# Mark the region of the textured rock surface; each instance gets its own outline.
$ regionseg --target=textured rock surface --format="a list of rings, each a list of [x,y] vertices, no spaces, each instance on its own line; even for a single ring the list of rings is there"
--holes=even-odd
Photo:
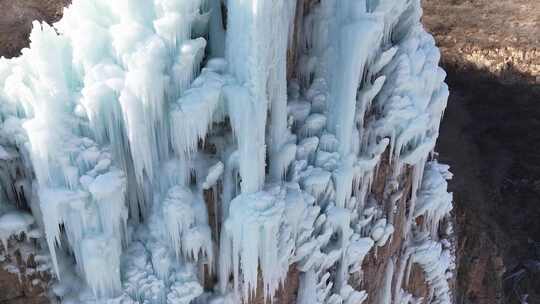
[[[40,272],[34,258],[36,250],[35,244],[25,240],[16,241],[12,239],[9,245],[10,251],[6,255],[4,249],[0,249],[0,304],[36,304],[49,303],[49,299],[45,296],[47,285],[50,279],[48,272]]]

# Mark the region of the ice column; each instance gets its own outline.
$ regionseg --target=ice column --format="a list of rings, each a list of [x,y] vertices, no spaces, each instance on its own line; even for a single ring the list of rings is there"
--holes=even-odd
[[[331,105],[328,121],[328,129],[335,133],[339,143],[339,151],[341,155],[347,155],[352,152],[351,148],[354,124],[354,111],[358,87],[362,81],[364,71],[372,58],[376,53],[382,38],[383,23],[379,16],[366,13],[365,1],[336,1],[336,31],[335,36],[337,40],[334,44],[336,49],[332,59],[335,68],[331,73],[330,101]]]
[[[238,84],[225,87],[225,95],[228,103],[231,122],[239,144],[239,158],[242,192],[255,192],[261,189],[265,178],[265,138],[267,111],[272,106],[272,126],[270,127],[271,159],[276,159],[286,137],[286,85],[285,78],[286,50],[288,39],[288,28],[294,15],[294,8],[295,2],[290,0],[265,1],[231,0],[228,4],[228,22],[226,48],[225,54],[229,64],[229,71],[235,77]],[[272,164],[272,176],[276,178],[282,174],[278,163]]]

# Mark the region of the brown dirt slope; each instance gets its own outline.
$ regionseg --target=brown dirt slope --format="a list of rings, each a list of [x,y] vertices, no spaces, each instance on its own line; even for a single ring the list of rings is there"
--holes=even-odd
[[[540,245],[540,205],[538,201],[540,197],[540,111],[540,0],[471,0],[424,0],[424,24],[433,34],[440,46],[451,92],[449,103],[441,130],[438,147],[442,160],[450,164],[455,175],[451,188],[454,192],[459,231],[458,303],[518,303],[527,297],[528,303],[540,303]]]
[[[450,69],[462,68],[466,66],[493,73],[507,82],[513,79],[517,81],[521,80],[540,82],[540,0],[423,0],[424,12],[423,22],[435,37],[443,55],[442,59],[446,67]]]
[[[72,0],[0,0],[0,56],[11,57],[17,56],[22,48],[26,47],[29,43],[29,35],[31,28],[32,21],[37,20],[52,23],[61,18],[63,7],[67,6]]]

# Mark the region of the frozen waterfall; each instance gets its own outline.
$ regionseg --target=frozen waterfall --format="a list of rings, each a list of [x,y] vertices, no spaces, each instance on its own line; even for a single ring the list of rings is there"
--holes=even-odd
[[[434,148],[448,95],[434,39],[422,28],[420,0],[74,0],[56,25],[34,22],[29,45],[18,58],[0,60],[0,239],[5,255],[12,241],[23,235],[40,243],[43,270],[52,272],[50,298],[65,303],[179,304],[198,303],[296,303],[303,304],[416,303],[406,288],[411,267],[420,267],[425,273],[431,303],[451,303],[452,292],[447,281],[453,272],[450,213],[453,199],[447,191],[448,167],[434,161]],[[376,259],[387,247],[398,246],[401,254],[392,256],[383,264],[380,291],[367,290],[364,259]],[[281,300],[290,280],[297,280],[297,297]],[[408,207],[398,212],[400,200]]]

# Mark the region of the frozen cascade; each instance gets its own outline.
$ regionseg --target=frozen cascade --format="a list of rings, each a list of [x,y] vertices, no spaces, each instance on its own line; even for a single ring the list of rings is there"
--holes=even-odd
[[[450,288],[448,282],[448,277],[450,276],[454,266],[451,252],[447,242],[437,242],[420,236],[419,244],[415,247],[411,258],[413,263],[419,263],[425,273],[427,281],[430,285],[430,297],[432,297],[432,303],[452,303]]]
[[[143,303],[147,304],[210,303],[254,303],[258,298],[279,303],[290,280],[298,280],[298,296],[287,301],[302,304],[412,303],[420,298],[408,286],[411,265],[419,265],[426,274],[430,303],[450,303],[454,245],[448,232],[451,226],[452,194],[447,192],[448,166],[437,163],[433,153],[448,95],[444,72],[438,66],[440,56],[433,39],[420,25],[420,0],[258,0],[118,0],[74,0],[54,26],[34,22],[30,46],[17,58],[0,61],[0,252],[22,237],[38,238],[48,252],[55,276],[52,290],[57,300],[67,303]],[[363,269],[382,254],[390,252],[381,282],[372,282]],[[380,284],[380,290],[372,294],[369,284]]]
[[[6,251],[8,250],[8,238],[13,235],[19,235],[22,233],[28,233],[30,227],[34,222],[33,217],[29,214],[17,211],[9,211],[11,212],[6,212],[0,216],[0,240],[3,246]]]
[[[182,253],[184,257],[198,260],[200,255],[208,257],[210,268],[212,265],[213,252],[210,234],[210,230],[208,225],[202,225],[195,220],[205,217],[199,213],[202,206],[202,199],[194,197],[190,190],[179,186],[170,188],[164,203],[162,212],[164,217],[166,229],[174,249],[175,247],[177,258]]]
[[[279,180],[283,174],[279,163],[273,164],[279,157],[284,141],[287,137],[286,128],[287,119],[286,94],[286,60],[288,33],[295,10],[295,2],[291,0],[269,0],[257,1],[233,0],[228,3],[228,24],[225,56],[229,63],[229,70],[239,84],[227,87],[225,91],[231,117],[231,124],[238,139],[240,176],[242,177],[242,192],[255,192],[261,189],[264,182],[266,144],[265,139],[267,110],[271,109],[272,120],[270,126],[270,165],[272,178]]]
[[[244,284],[244,298],[248,299],[257,286],[258,269],[260,269],[264,286],[265,296],[272,296],[279,286],[278,284],[283,283],[291,261],[294,257],[294,252],[299,234],[307,227],[311,226],[309,212],[315,199],[308,194],[300,192],[298,185],[291,184],[284,187],[276,187],[250,194],[241,194],[232,201],[229,207],[229,216],[224,224],[221,246],[220,271],[222,290],[226,289],[227,278],[232,271],[235,289],[238,289],[240,282]]]
[[[336,16],[333,22],[337,23],[334,35],[338,41],[329,43],[336,46],[335,57],[330,59],[335,69],[328,72],[333,79],[330,89],[330,96],[332,105],[329,109],[329,130],[335,133],[340,144],[339,152],[344,156],[352,152],[350,146],[353,141],[352,137],[354,124],[354,110],[358,87],[362,80],[362,75],[377,50],[373,45],[379,45],[382,37],[382,24],[377,16],[366,11],[365,4],[361,1],[336,1]]]
[[[424,225],[426,226],[425,230],[430,231],[432,238],[436,236],[441,221],[452,209],[452,194],[447,192],[447,180],[452,178],[452,174],[448,171],[449,166],[440,164],[435,161],[427,163],[421,186],[419,190],[418,199],[414,213],[416,218],[417,217],[424,215]]]

